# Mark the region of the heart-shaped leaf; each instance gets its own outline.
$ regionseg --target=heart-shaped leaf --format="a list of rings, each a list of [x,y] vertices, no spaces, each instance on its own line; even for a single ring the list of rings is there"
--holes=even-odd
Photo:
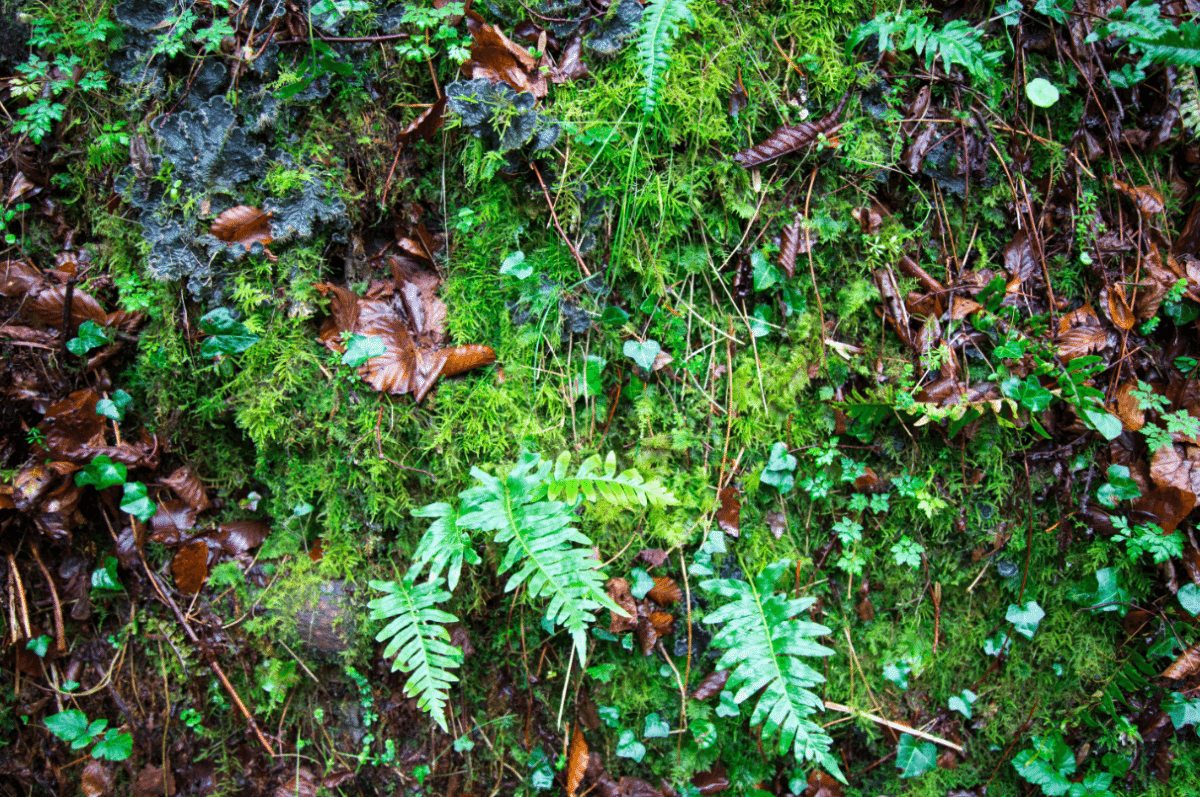
[[[648,340],[641,342],[631,340],[624,342],[623,353],[635,362],[638,366],[647,371],[651,370],[657,356],[662,349],[656,340]]]

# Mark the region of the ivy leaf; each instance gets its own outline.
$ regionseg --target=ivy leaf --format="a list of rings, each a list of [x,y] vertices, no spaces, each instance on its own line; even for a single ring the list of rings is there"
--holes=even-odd
[[[900,778],[910,778],[919,776],[935,768],[937,763],[937,755],[935,746],[929,742],[918,742],[917,738],[909,734],[902,734],[897,749],[897,768],[901,770]]]
[[[910,663],[904,660],[884,663],[883,672],[884,677],[902,690],[906,691],[909,687],[908,678],[912,671],[912,667]]]
[[[1032,639],[1041,620],[1045,617],[1045,613],[1036,601],[1029,601],[1022,606],[1015,604],[1009,605],[1006,617],[1007,621],[1013,623],[1016,631],[1028,639]]]
[[[715,725],[709,720],[698,720],[690,723],[690,729],[697,746],[701,749],[706,749],[712,746],[717,740],[717,731]]]
[[[1011,644],[1011,639],[1007,633],[999,632],[985,640],[984,645],[985,654],[992,656],[1000,655],[1006,653]]]
[[[1137,484],[1130,476],[1130,471],[1127,466],[1119,465],[1111,465],[1107,471],[1107,482],[1098,489],[1097,494],[1099,502],[1108,507],[1114,508],[1123,500],[1130,500],[1138,498],[1141,494]]]
[[[91,578],[91,586],[96,589],[118,592],[123,590],[117,572],[118,559],[114,556],[107,556],[104,561],[103,567],[93,571]]]
[[[771,448],[768,462],[759,480],[774,487],[781,493],[789,492],[794,486],[794,473],[797,463],[796,457],[790,454],[786,442],[777,442]]]
[[[100,399],[96,405],[96,413],[119,423],[123,422],[126,408],[132,403],[132,397],[125,390],[117,389],[110,399]]]
[[[734,717],[739,715],[740,711],[738,705],[734,699],[733,693],[727,690],[721,692],[719,699],[719,704],[716,709],[715,712],[718,717]]]
[[[533,273],[533,269],[532,265],[526,264],[526,257],[523,251],[518,250],[507,256],[503,261],[499,270],[499,274],[512,276],[519,280],[523,280],[529,277]]]
[[[612,681],[616,671],[616,665],[611,663],[607,663],[586,668],[586,673],[594,679],[603,683],[608,683]]]
[[[670,726],[668,722],[660,718],[657,712],[648,715],[645,720],[645,725],[644,738],[667,738],[669,734]]]
[[[48,650],[51,638],[45,634],[29,640],[26,645],[26,649],[31,651],[40,658],[44,658]]]
[[[597,707],[599,717],[608,727],[615,728],[619,727],[620,712],[618,708],[614,706],[605,706],[601,705]]]
[[[1013,764],[1019,775],[1032,784],[1040,787],[1048,797],[1058,797],[1067,793],[1071,785],[1066,776],[1074,773],[1076,767],[1074,754],[1064,743],[1061,735],[1053,734],[1047,736],[1033,736],[1034,749],[1020,752],[1015,758]]]
[[[1189,724],[1200,725],[1200,698],[1189,699],[1180,693],[1174,691],[1167,702],[1163,703],[1162,707],[1170,717],[1175,728],[1180,729]]]
[[[201,357],[214,357],[244,352],[261,339],[257,336],[250,333],[243,323],[234,319],[227,308],[216,308],[201,318],[199,324],[201,331],[211,336],[201,345]]]
[[[623,346],[623,353],[643,369],[647,371],[651,370],[656,357],[661,350],[660,344],[653,339],[642,342],[632,340],[626,341]]]
[[[93,757],[111,761],[124,761],[131,755],[133,742],[131,734],[127,732],[118,732],[115,728],[107,732],[102,740],[98,742],[92,751]]]
[[[643,599],[650,590],[654,589],[655,585],[654,579],[643,568],[634,568],[632,574],[634,581],[630,590],[633,597],[639,600]]]
[[[751,263],[753,270],[753,281],[755,290],[768,290],[780,281],[780,275],[777,269],[765,256],[759,249],[751,253]]]
[[[1190,614],[1194,616],[1200,613],[1200,587],[1193,583],[1189,583],[1179,589],[1177,596],[1182,607]]]
[[[84,356],[93,349],[101,347],[109,342],[111,333],[108,329],[99,325],[95,321],[89,320],[82,323],[78,330],[78,337],[72,339],[67,342],[66,347],[73,354]]]
[[[139,518],[142,522],[148,522],[156,513],[156,508],[153,502],[148,499],[146,486],[139,482],[129,482],[124,485],[124,494],[120,505],[120,509]]]
[[[1104,568],[1085,578],[1080,586],[1072,595],[1072,599],[1089,607],[1100,607],[1100,611],[1109,612],[1118,611],[1124,614],[1126,607],[1120,604],[1130,601],[1130,593],[1120,586],[1119,572],[1113,568]]]
[[[964,689],[959,695],[953,696],[948,700],[948,707],[952,710],[958,712],[968,719],[972,718],[972,705],[977,700],[977,695],[969,689]]]
[[[77,486],[84,486],[91,485],[99,490],[126,483],[127,469],[124,464],[114,462],[107,455],[100,455],[95,457],[91,463],[75,474],[74,481]]]
[[[616,755],[620,757],[632,759],[637,763],[641,762],[646,752],[645,746],[636,739],[635,733],[631,730],[626,729],[621,731],[616,751]]]
[[[380,337],[354,334],[350,337],[344,353],[341,358],[341,363],[356,368],[363,366],[370,358],[384,355],[387,351],[386,343]]]

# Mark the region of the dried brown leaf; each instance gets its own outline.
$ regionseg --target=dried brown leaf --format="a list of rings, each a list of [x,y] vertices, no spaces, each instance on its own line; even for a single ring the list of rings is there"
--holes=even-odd
[[[731,783],[723,766],[716,763],[710,770],[695,774],[690,782],[698,789],[700,795],[704,797],[724,791],[730,787]]]
[[[316,797],[320,783],[309,768],[305,766],[299,766],[291,777],[276,788],[273,793],[273,797]]]
[[[635,560],[639,560],[643,562],[650,568],[661,566],[667,561],[668,557],[667,552],[659,548],[644,549],[635,556]]]
[[[774,511],[767,514],[765,518],[769,531],[776,540],[780,540],[787,529],[787,522],[786,517],[783,512]]]
[[[110,794],[115,783],[115,777],[109,765],[98,759],[92,758],[83,769],[80,786],[82,794],[86,797],[105,797]]]
[[[172,562],[171,567],[177,589],[183,594],[194,594],[202,588],[208,576],[208,545],[204,539],[196,539],[179,548]]]
[[[418,140],[428,140],[443,126],[445,115],[445,109],[448,97],[443,95],[403,130],[398,136],[397,142],[398,146],[404,146]]]
[[[901,162],[911,174],[917,174],[920,170],[926,156],[935,144],[935,128],[931,125],[927,124],[922,126],[920,130],[903,151],[901,157]]]
[[[1020,230],[1005,247],[1003,252],[1004,266],[1011,278],[1016,279],[1024,283],[1034,280],[1041,272],[1034,254],[1033,247],[1028,235],[1025,230]]]
[[[875,609],[869,597],[863,597],[855,606],[855,611],[860,620],[864,622],[869,622],[875,618]]]
[[[839,118],[850,96],[848,91],[841,99],[837,107],[828,115],[814,122],[806,122],[796,125],[781,125],[768,138],[756,145],[733,156],[734,160],[747,169],[763,164],[782,156],[811,146],[817,142],[822,135],[830,136],[840,128]]]
[[[1132,505],[1133,509],[1150,515],[1154,518],[1154,522],[1163,529],[1163,534],[1171,534],[1195,506],[1197,495],[1189,489],[1185,490],[1175,486],[1157,486],[1156,488],[1134,500]]]
[[[704,700],[718,695],[723,691],[731,672],[727,669],[725,670],[717,670],[705,676],[697,686],[692,695],[693,699]]]
[[[273,241],[270,228],[271,213],[255,207],[242,205],[233,207],[223,212],[215,219],[210,227],[210,233],[224,243],[241,243],[248,251],[256,241],[266,246]]]
[[[810,774],[807,780],[807,785],[801,797],[843,797],[844,793],[841,783],[832,776],[819,769],[814,769]]]
[[[485,78],[494,83],[501,81],[507,82],[518,91],[528,91],[538,98],[545,97],[547,90],[547,80],[538,67],[538,63],[526,49],[513,42],[494,26],[483,22],[481,17],[473,11],[468,13],[467,24],[473,38],[470,57],[461,67],[473,78]]]
[[[589,71],[588,65],[582,59],[582,36],[576,34],[568,43],[561,53],[558,65],[552,68],[550,74],[550,81],[556,84],[568,83],[586,76]]]
[[[580,727],[576,723],[569,751],[567,762],[567,791],[568,797],[574,797],[581,783],[589,761],[589,749]]]
[[[178,500],[172,500],[158,504],[156,514],[150,519],[151,540],[170,546],[176,545],[187,538],[182,533],[194,528],[197,511],[184,501]]]
[[[897,334],[905,345],[913,347],[913,338],[910,329],[910,320],[906,303],[900,293],[895,277],[890,268],[882,268],[875,271],[873,275],[875,283],[884,301],[882,312],[885,318],[891,322]]]
[[[1142,215],[1148,218],[1163,212],[1165,208],[1165,202],[1161,193],[1150,186],[1134,186],[1123,181],[1114,179],[1112,185],[1134,201]]]
[[[26,295],[30,291],[43,285],[46,279],[40,270],[23,260],[7,260],[0,264],[0,295],[12,298]]]
[[[737,69],[735,82],[731,91],[728,106],[728,114],[736,118],[741,111],[745,109],[748,105],[749,98],[742,79],[742,74],[740,64]]]
[[[23,307],[23,312],[49,327],[57,329],[61,328],[65,303],[66,286],[59,285],[48,287],[39,291],[28,299]],[[69,322],[72,334],[83,323],[90,320],[103,327],[107,324],[108,315],[96,299],[86,292],[76,289],[72,293],[71,313]]]
[[[216,538],[224,551],[231,556],[235,556],[261,544],[271,531],[270,524],[263,521],[248,520],[227,522],[220,525]]]
[[[617,784],[617,794],[621,797],[663,797],[662,792],[654,787],[646,781],[635,777],[623,776]]]
[[[606,591],[609,597],[628,614],[628,617],[623,617],[610,609],[611,619],[609,629],[610,633],[617,634],[632,630],[637,626],[638,611],[636,602],[631,594],[629,582],[625,578],[615,577],[609,580],[606,585]]]
[[[175,794],[175,782],[174,775],[169,769],[165,771],[162,767],[148,765],[138,772],[134,785],[134,797],[152,797],[159,795],[170,797]]]
[[[683,600],[683,594],[675,580],[669,577],[660,576],[654,578],[655,586],[647,592],[646,596],[661,606],[666,607]]]
[[[727,534],[736,538],[740,533],[740,514],[741,504],[738,489],[731,487],[726,487],[720,491],[719,496],[720,506],[716,513],[716,518],[719,528]]]
[[[642,616],[637,619],[635,631],[644,656],[649,656],[653,649],[660,635],[655,624],[651,621],[649,617]]]
[[[812,242],[812,233],[805,230],[805,220],[801,211],[797,211],[793,223],[783,228],[779,261],[780,266],[789,278],[794,277],[795,264],[797,257],[810,251]]]
[[[655,611],[649,614],[648,619],[657,637],[663,637],[674,633],[675,629],[675,618],[670,613]]]
[[[1137,399],[1133,396],[1133,392],[1137,387],[1136,382],[1124,382],[1118,386],[1115,396],[1115,414],[1121,419],[1124,429],[1128,431],[1139,431],[1145,424],[1145,413]]]
[[[1188,647],[1176,660],[1163,671],[1162,677],[1177,680],[1185,679],[1200,670],[1200,641]]]
[[[1126,331],[1132,329],[1136,321],[1133,311],[1126,299],[1123,286],[1119,284],[1113,284],[1106,287],[1104,291],[1107,295],[1105,298],[1110,320],[1121,330]]]
[[[203,486],[191,465],[183,465],[177,469],[163,480],[163,483],[172,488],[174,492],[198,513],[210,509],[211,503]]]

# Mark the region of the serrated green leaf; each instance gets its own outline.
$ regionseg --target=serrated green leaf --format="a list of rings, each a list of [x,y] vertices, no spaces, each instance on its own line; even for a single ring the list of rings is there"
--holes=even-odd
[[[102,740],[97,743],[92,751],[92,756],[96,758],[111,761],[124,761],[131,755],[133,742],[131,734],[127,732],[120,732],[114,729],[108,731]]]

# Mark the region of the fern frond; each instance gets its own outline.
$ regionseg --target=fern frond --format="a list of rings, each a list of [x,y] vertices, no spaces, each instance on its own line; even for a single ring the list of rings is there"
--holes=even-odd
[[[1200,92],[1198,88],[1194,68],[1180,69],[1180,75],[1178,83],[1181,93],[1180,113],[1185,130],[1193,136],[1200,135]]]
[[[928,22],[906,10],[901,12],[883,12],[854,31],[847,40],[847,54],[872,35],[878,35],[880,54],[896,49],[893,36],[903,34],[898,50],[913,49],[918,56],[923,56],[927,70],[940,58],[944,68],[948,73],[956,63],[977,79],[989,77],[993,74],[993,68],[1003,56],[1001,52],[985,52],[982,31],[969,25],[963,20],[952,21],[939,30],[932,27]]]
[[[734,600],[703,617],[705,623],[725,623],[712,639],[712,644],[725,650],[715,669],[731,671],[726,687],[734,694],[734,702],[740,704],[762,691],[750,720],[751,724],[763,723],[762,733],[764,742],[777,735],[777,749],[782,753],[792,750],[798,759],[814,760],[841,778],[837,763],[829,751],[832,741],[820,726],[808,718],[825,706],[811,688],[825,681],[821,674],[802,661],[801,657],[832,655],[833,651],[811,639],[831,633],[827,627],[793,618],[816,602],[813,598],[791,599],[775,594],[775,583],[790,564],[787,559],[770,564],[752,584],[739,579],[709,579],[700,584],[703,589]]]
[[[643,112],[648,115],[655,108],[660,87],[670,63],[670,48],[678,32],[679,23],[694,24],[694,19],[685,0],[649,0],[641,21],[641,27],[636,50],[638,66],[645,80],[641,92]]]
[[[436,518],[421,539],[414,554],[414,560],[406,576],[407,580],[414,581],[426,564],[430,564],[429,581],[438,581],[443,570],[448,570],[448,586],[451,593],[456,588],[464,561],[471,564],[478,564],[481,560],[472,545],[471,537],[456,525],[460,513],[447,503],[433,503],[413,511],[413,516]]]
[[[1176,28],[1171,22],[1160,17],[1160,3],[1140,0],[1123,9],[1116,8],[1109,12],[1109,18],[1105,23],[1098,25],[1087,40],[1092,41],[1111,36],[1126,40],[1133,51],[1143,53],[1141,68],[1150,63],[1184,66],[1200,66],[1200,24],[1190,20]]]
[[[618,474],[615,452],[610,452],[603,461],[598,454],[586,459],[573,477],[566,474],[570,459],[569,452],[563,452],[556,461],[553,478],[547,482],[547,496],[553,500],[560,500],[573,505],[580,495],[593,502],[603,500],[620,506],[645,505],[665,506],[678,503],[676,497],[655,479],[646,482],[636,469],[628,469]]]
[[[376,641],[391,640],[383,652],[384,659],[396,654],[392,669],[410,673],[403,689],[408,696],[417,698],[418,706],[432,715],[443,731],[447,731],[444,712],[450,686],[459,679],[450,670],[459,666],[462,660],[461,650],[449,643],[449,633],[442,625],[458,621],[454,615],[434,608],[435,604],[450,599],[450,593],[441,589],[431,580],[418,585],[407,579],[400,582],[370,581],[371,588],[386,594],[369,602],[372,619],[381,620],[395,618],[376,635]]]
[[[466,505],[458,521],[459,526],[485,531],[494,531],[496,543],[508,545],[498,571],[502,573],[517,568],[504,587],[509,593],[524,583],[530,596],[550,598],[547,616],[551,623],[565,627],[573,638],[580,661],[586,660],[586,628],[595,622],[595,611],[605,608],[626,614],[604,591],[604,576],[591,556],[592,540],[571,526],[571,507],[564,502],[546,500],[543,482],[550,472],[551,463],[542,461],[537,455],[526,455],[503,480],[475,468],[470,473],[480,484],[461,494]]]

